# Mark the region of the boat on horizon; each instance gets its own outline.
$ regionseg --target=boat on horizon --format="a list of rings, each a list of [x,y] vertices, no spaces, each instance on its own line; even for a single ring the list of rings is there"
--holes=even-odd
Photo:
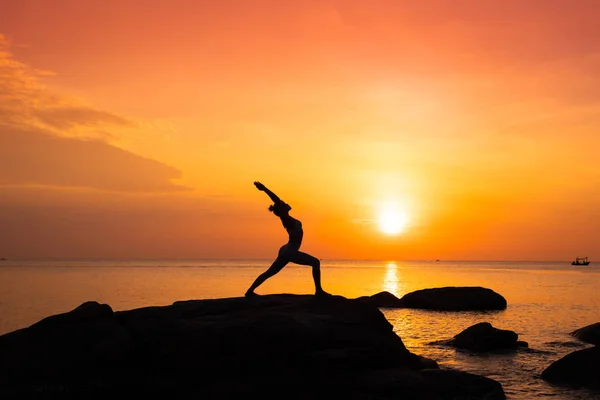
[[[589,265],[590,263],[590,261],[588,259],[588,257],[580,257],[582,258],[577,257],[576,260],[571,263],[571,265]]]

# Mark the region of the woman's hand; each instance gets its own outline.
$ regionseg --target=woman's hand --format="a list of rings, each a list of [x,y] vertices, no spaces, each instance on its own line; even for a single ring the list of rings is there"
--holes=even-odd
[[[261,182],[255,180],[254,184],[259,191],[262,191],[266,193],[274,203],[278,203],[283,201],[277,196],[277,195],[264,186]]]

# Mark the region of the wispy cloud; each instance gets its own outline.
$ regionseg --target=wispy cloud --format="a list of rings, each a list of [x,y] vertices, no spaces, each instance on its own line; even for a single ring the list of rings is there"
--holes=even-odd
[[[131,192],[178,191],[187,189],[170,181],[179,178],[181,174],[177,169],[159,162],[126,151],[107,142],[115,129],[140,129],[135,122],[125,117],[91,107],[78,100],[52,92],[43,83],[43,78],[48,72],[37,70],[15,59],[9,50],[9,42],[0,34],[0,185],[27,185],[36,184],[73,187],[87,187],[105,190]]]

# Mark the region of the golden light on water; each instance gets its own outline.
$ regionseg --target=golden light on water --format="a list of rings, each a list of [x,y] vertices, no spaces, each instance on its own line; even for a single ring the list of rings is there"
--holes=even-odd
[[[397,264],[393,262],[386,263],[386,271],[384,277],[383,284],[382,286],[383,290],[393,294],[399,297],[399,293],[403,291],[402,286],[399,281],[397,270],[398,269]]]

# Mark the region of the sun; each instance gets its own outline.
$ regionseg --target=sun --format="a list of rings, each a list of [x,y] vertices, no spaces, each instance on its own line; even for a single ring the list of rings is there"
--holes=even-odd
[[[403,233],[407,227],[409,219],[407,213],[401,210],[397,205],[391,203],[381,206],[379,211],[378,222],[379,230],[383,233],[390,235],[397,235]]]

